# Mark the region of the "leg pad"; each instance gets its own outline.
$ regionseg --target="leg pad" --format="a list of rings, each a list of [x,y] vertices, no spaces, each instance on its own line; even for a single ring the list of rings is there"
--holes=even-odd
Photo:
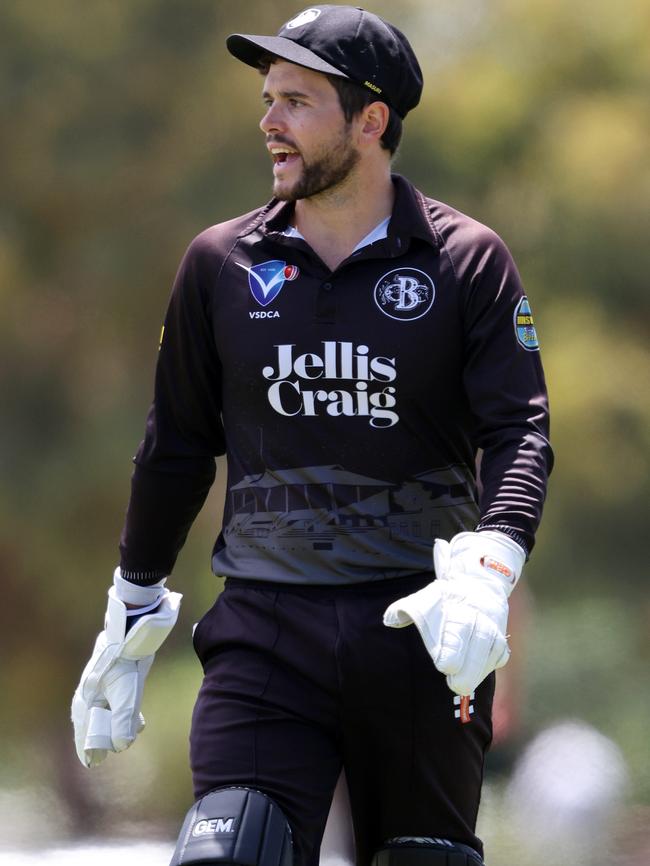
[[[189,811],[184,821],[170,866],[244,866],[292,866],[292,847],[290,827],[280,808],[263,793],[247,788],[232,787],[212,791],[200,798]]]
[[[483,860],[473,848],[460,843],[454,843],[445,839],[425,837],[399,837],[388,840],[375,854],[371,866],[484,866]]]

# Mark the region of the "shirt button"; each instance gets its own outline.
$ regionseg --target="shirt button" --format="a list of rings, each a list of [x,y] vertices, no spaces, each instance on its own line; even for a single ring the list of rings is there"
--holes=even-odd
[[[322,286],[322,288],[326,291],[330,291],[332,288],[332,283],[330,282],[325,282]]]

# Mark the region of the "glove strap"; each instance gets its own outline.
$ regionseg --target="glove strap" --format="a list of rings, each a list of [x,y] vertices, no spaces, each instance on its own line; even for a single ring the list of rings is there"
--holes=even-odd
[[[151,604],[144,607],[134,608],[126,610],[126,615],[125,634],[128,634],[131,628],[146,614],[154,612],[160,608],[160,601],[156,601]]]

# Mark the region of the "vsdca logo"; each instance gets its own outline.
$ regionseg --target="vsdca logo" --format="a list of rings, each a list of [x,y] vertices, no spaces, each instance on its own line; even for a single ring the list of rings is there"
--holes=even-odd
[[[374,299],[381,312],[393,319],[404,321],[410,321],[421,318],[429,311],[433,303],[435,295],[435,287],[433,281],[426,273],[414,268],[400,268],[384,274],[377,283],[374,290]]]
[[[247,271],[249,287],[254,298],[261,306],[268,306],[277,296],[287,280],[291,281],[297,278],[299,271],[298,267],[279,260],[272,260],[250,267],[237,262],[238,266]]]

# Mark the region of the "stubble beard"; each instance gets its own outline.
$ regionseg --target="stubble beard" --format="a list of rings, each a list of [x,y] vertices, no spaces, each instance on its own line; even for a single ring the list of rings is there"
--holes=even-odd
[[[283,201],[294,202],[300,199],[311,198],[332,191],[346,180],[359,161],[360,157],[359,151],[348,142],[346,134],[347,128],[341,136],[338,144],[335,149],[329,147],[320,155],[309,163],[303,158],[303,169],[301,175],[292,187],[283,190],[280,184],[276,181],[273,191],[276,198]]]

